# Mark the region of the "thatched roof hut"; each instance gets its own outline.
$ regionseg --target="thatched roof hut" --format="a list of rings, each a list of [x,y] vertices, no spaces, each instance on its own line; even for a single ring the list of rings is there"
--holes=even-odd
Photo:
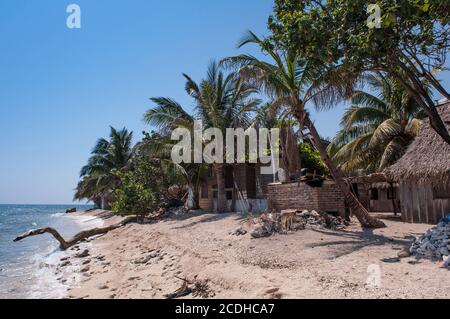
[[[395,164],[386,170],[385,173],[389,178],[399,183],[399,188],[402,218],[406,222],[434,224],[450,212],[450,145],[445,142],[432,128],[428,120],[425,120],[419,134],[410,146],[404,156]],[[437,107],[449,131],[450,131],[450,102],[446,101]]]
[[[450,145],[445,142],[433,129],[427,119],[423,125],[418,136],[409,147],[405,155],[395,164],[385,171],[386,175],[391,179],[397,181],[408,181],[415,182],[419,184],[431,184],[435,185],[444,182],[450,182]],[[437,108],[450,132],[450,102],[445,103]]]

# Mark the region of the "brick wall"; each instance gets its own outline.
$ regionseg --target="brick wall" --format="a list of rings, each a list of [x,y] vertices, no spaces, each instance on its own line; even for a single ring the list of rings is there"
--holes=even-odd
[[[288,209],[311,210],[330,212],[338,212],[341,216],[345,217],[345,208],[344,197],[343,195],[334,182],[326,181],[322,188],[313,188],[304,183],[297,183],[281,184],[277,183],[268,185],[268,193],[269,209],[279,211]]]

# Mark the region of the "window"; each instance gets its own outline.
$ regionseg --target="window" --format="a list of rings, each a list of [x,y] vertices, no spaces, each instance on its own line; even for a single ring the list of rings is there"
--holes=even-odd
[[[207,199],[209,198],[208,189],[208,183],[204,182],[203,184],[202,182],[201,189],[201,198],[203,199]]]
[[[393,200],[397,199],[397,192],[395,188],[391,187],[390,187],[387,192],[387,197],[389,200]]]
[[[378,189],[374,188],[373,187],[370,191],[370,199],[375,201],[378,200],[379,200],[379,194]]]
[[[441,185],[434,187],[433,190],[434,199],[450,199],[450,185]]]

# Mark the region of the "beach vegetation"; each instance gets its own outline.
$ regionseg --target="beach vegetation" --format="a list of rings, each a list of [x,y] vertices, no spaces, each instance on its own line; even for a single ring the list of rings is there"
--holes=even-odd
[[[405,154],[407,148],[417,135],[421,126],[421,120],[424,114],[418,104],[398,82],[386,77],[381,73],[373,73],[367,76],[367,80],[370,84],[370,92],[362,91],[355,91],[351,100],[352,105],[346,111],[342,119],[341,128],[328,148],[333,159],[345,172],[350,173],[357,170],[363,170],[366,174],[382,171],[393,164]]]
[[[438,79],[438,75],[444,71],[450,45],[450,2],[440,0],[403,0],[399,1],[381,0],[375,2],[380,15],[379,27],[368,26],[368,19],[372,12],[367,11],[370,1],[364,0],[322,0],[318,1],[314,0],[275,0],[274,14],[269,18],[269,27],[276,45],[294,51],[312,64],[330,69],[343,68],[347,71],[346,79],[348,83],[360,80],[360,75],[369,72],[381,72],[398,83],[415,101],[430,120],[431,127],[450,145],[450,135],[436,107],[433,92],[427,89],[428,85],[445,98],[450,99],[450,94]]]

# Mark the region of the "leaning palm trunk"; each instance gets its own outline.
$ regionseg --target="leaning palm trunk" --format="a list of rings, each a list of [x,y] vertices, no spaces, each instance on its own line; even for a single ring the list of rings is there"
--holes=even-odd
[[[283,122],[281,128],[281,138],[283,146],[282,151],[282,158],[286,168],[288,172],[288,178],[299,173],[301,169],[301,161],[300,156],[298,150],[297,141],[295,136],[291,125]]]
[[[216,174],[217,182],[218,193],[217,194],[217,213],[222,213],[226,212],[227,207],[226,206],[225,182],[224,175],[224,165],[222,164],[218,163],[214,164],[214,170]]]
[[[335,182],[343,194],[345,199],[351,210],[364,228],[383,228],[387,226],[381,221],[371,216],[365,208],[351,191],[349,184],[344,181],[343,174],[338,167],[337,168],[330,158],[317,130],[315,126],[308,116],[306,115],[303,122],[312,135],[314,140],[313,142],[315,146],[319,151],[322,159],[328,167]],[[302,122],[302,117],[297,115],[296,114],[297,119]]]

